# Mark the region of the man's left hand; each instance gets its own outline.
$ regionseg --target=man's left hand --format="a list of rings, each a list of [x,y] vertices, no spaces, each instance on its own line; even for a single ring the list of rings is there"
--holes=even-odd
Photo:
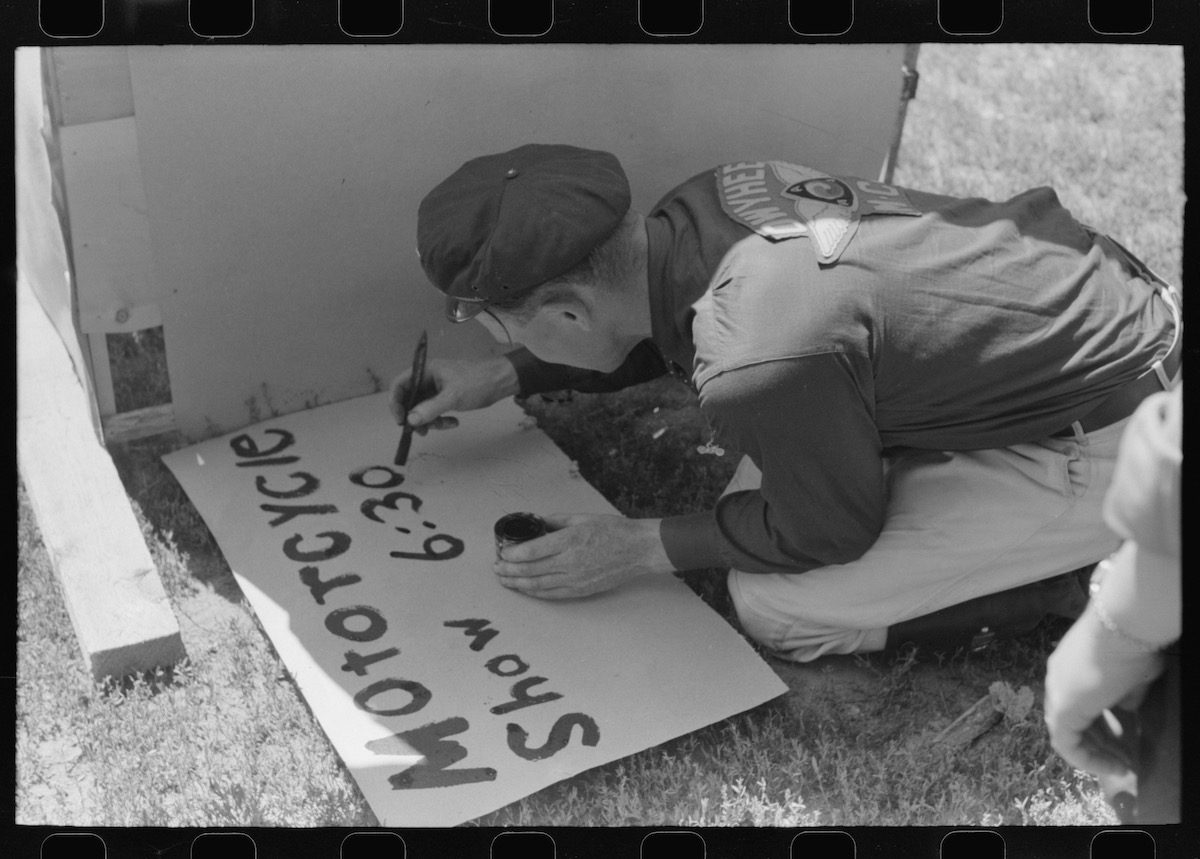
[[[495,572],[505,587],[542,599],[571,599],[607,591],[642,575],[671,572],[673,568],[662,545],[658,519],[632,519],[611,515],[577,515],[562,517],[544,517],[553,531],[543,537],[503,548],[494,566]]]

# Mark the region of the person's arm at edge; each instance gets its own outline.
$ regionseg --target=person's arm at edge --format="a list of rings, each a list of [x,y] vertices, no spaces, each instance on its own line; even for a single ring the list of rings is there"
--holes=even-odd
[[[1116,472],[1103,509],[1106,523],[1128,542],[1117,552],[1136,562],[1114,563],[1100,585],[1097,597],[1110,620],[1123,631],[1138,639],[1166,646],[1179,638],[1182,632],[1181,610],[1180,511],[1182,446],[1182,391],[1178,389],[1170,394],[1158,394],[1145,401],[1134,414],[1122,438]]]

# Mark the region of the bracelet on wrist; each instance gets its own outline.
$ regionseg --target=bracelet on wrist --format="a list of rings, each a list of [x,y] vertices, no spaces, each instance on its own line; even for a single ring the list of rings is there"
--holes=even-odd
[[[1110,568],[1107,559],[1098,564],[1089,584],[1090,606],[1105,629],[1110,633],[1133,647],[1140,652],[1151,653],[1158,653],[1166,646],[1153,643],[1132,634],[1123,629],[1111,616],[1105,608],[1100,598],[1101,587],[1104,577]]]

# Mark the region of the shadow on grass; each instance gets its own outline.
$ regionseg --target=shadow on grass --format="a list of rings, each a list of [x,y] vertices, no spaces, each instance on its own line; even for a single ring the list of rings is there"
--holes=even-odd
[[[653,518],[694,513],[711,509],[735,471],[740,457],[730,452],[720,457],[699,454],[697,448],[707,443],[709,430],[692,391],[678,381],[666,377],[614,393],[534,396],[519,402],[538,421],[538,425],[577,466],[580,475],[601,493],[621,514],[631,517]],[[705,569],[678,574],[681,579],[722,617],[732,621],[734,616],[723,569]]]
[[[194,672],[186,659],[177,664],[158,667],[117,678],[110,676],[97,686],[102,698],[111,700],[119,696],[128,696],[132,694],[144,694],[151,698],[175,688],[190,681]]]
[[[174,476],[161,460],[161,456],[186,445],[184,439],[176,432],[125,443],[111,444],[109,453],[125,488],[165,586],[175,594],[189,595],[201,587],[207,587],[231,603],[240,604],[243,596],[211,532]]]

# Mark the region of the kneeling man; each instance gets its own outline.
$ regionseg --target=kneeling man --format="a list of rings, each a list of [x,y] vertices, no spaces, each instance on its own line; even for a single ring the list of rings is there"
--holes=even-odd
[[[480,362],[431,361],[421,385],[421,402],[407,415],[399,405],[412,381],[403,373],[393,385],[396,417],[419,427],[446,425],[449,411],[484,407],[506,396],[558,390],[611,391],[671,373],[693,387],[711,430],[710,448],[744,454],[738,473],[714,509],[660,519],[583,516],[551,517],[557,532],[504,550],[494,570],[506,586],[542,599],[576,598],[615,587],[634,577],[709,567],[729,568],[728,587],[740,621],[750,635],[783,657],[807,662],[823,654],[877,651],[905,640],[980,643],[996,634],[1029,629],[1048,612],[1075,615],[1087,600],[1074,572],[1107,556],[1118,544],[1100,514],[1122,429],[1142,398],[1176,384],[1182,347],[1177,293],[1114,241],[1075,221],[1049,188],[1033,189],[1004,202],[955,198],[827,173],[783,160],[725,164],[686,180],[644,216],[631,212],[628,180],[614,155],[570,146],[533,144],[469,161],[429,193],[419,207],[418,248],[425,273],[446,296],[449,318],[501,326],[523,348]]]

